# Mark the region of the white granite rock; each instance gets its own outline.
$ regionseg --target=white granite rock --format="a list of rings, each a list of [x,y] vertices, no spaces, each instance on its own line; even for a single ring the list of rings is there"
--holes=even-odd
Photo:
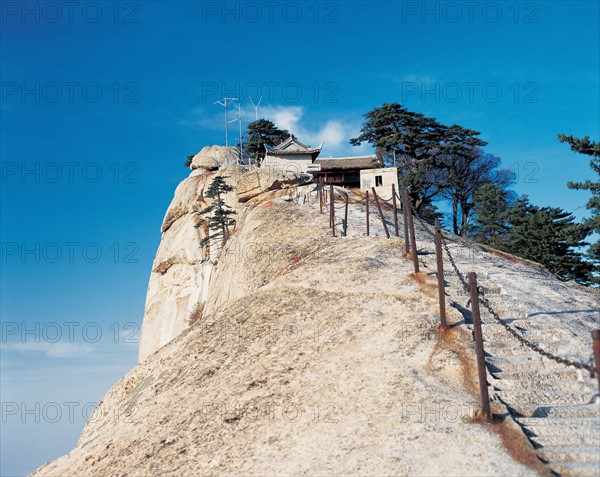
[[[237,191],[239,202],[245,202],[267,191],[280,189],[299,186],[311,182],[313,178],[311,174],[304,174],[295,172],[285,171],[279,168],[265,167],[266,168],[254,169],[244,174],[239,178]]]
[[[192,169],[196,169],[200,168],[205,170],[214,171],[221,167],[230,167],[238,164],[239,153],[235,148],[229,147],[216,146],[206,146],[198,153],[193,157],[190,167]]]
[[[204,148],[197,156],[207,157],[210,153],[220,165],[219,170],[209,171],[204,168],[196,168],[177,187],[172,201],[167,210],[161,229],[163,233],[153,265],[148,287],[138,358],[140,362],[178,335],[189,326],[192,313],[198,307],[202,307],[208,295],[209,280],[221,243],[212,243],[207,247],[201,247],[200,242],[206,235],[207,228],[201,224],[202,220],[196,213],[209,205],[212,201],[204,195],[206,189],[217,175],[227,176],[227,184],[236,186],[238,178],[244,172],[240,166],[226,167],[235,149],[216,146]],[[234,191],[225,195],[224,200],[233,210],[240,208]]]

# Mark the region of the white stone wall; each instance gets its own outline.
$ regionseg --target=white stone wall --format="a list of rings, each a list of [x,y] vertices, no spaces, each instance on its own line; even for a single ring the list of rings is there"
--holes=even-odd
[[[385,200],[392,198],[392,185],[394,185],[397,193],[398,193],[398,181],[397,168],[395,167],[386,168],[362,170],[360,172],[361,190],[367,190],[371,193],[371,188],[374,187],[378,195]],[[376,187],[376,178],[377,176],[381,177],[381,185]]]
[[[282,170],[286,173],[301,173],[306,172],[308,168],[312,163],[311,155],[307,154],[289,154],[291,155],[279,156],[266,155],[261,167],[274,167]]]

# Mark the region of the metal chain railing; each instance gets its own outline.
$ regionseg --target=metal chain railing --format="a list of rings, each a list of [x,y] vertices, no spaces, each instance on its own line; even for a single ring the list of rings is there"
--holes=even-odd
[[[480,304],[486,308],[495,321],[499,324],[511,335],[522,344],[537,353],[555,362],[578,369],[588,371],[592,378],[595,374],[595,368],[590,364],[585,364],[555,355],[543,349],[520,334],[506,323],[493,308],[488,298],[485,297],[482,287],[478,287],[478,300]],[[470,289],[469,283],[458,267],[454,258],[447,244],[446,239],[442,233],[442,245],[447,255],[451,265],[454,271],[462,285],[465,292],[469,295]],[[434,234],[428,227],[432,227],[419,215],[415,209],[411,206],[413,213],[417,218],[426,232],[433,236]]]
[[[484,296],[479,296],[479,301],[489,312],[496,322],[497,322],[501,325],[522,344],[529,348],[533,351],[551,360],[561,364],[579,369],[588,371],[591,377],[594,377],[595,373],[594,367],[588,364],[585,364],[555,355],[541,348],[536,344],[528,340],[516,331],[501,319],[497,312],[493,309],[488,299]]]
[[[441,328],[447,329],[445,306],[445,286],[443,268],[443,249],[464,291],[469,298],[466,307],[471,307],[473,319],[473,331],[477,361],[481,400],[483,413],[490,418],[492,417],[489,402],[487,377],[480,310],[480,304],[489,312],[495,322],[503,327],[508,334],[535,353],[559,364],[587,371],[591,377],[597,376],[600,391],[600,329],[592,330],[593,348],[593,358],[585,363],[556,355],[540,347],[536,342],[532,342],[503,320],[493,307],[490,301],[485,295],[483,287],[477,285],[477,277],[475,272],[470,272],[468,281],[459,268],[447,242],[447,237],[443,235],[439,221],[435,220],[435,226],[427,222],[411,204],[406,189],[402,191],[403,199],[396,192],[392,185],[393,196],[389,199],[383,200],[372,187],[373,202],[376,207],[384,229],[388,239],[392,237],[387,226],[388,221],[385,212],[393,211],[393,223],[395,230],[395,235],[399,237],[398,211],[402,210],[404,217],[404,224],[405,257],[412,256],[415,274],[419,274],[419,264],[413,217],[416,217],[425,232],[434,239],[437,268]],[[369,215],[370,196],[367,190],[365,197],[358,200],[347,193],[341,194],[330,185],[329,193],[324,193],[322,181],[317,192],[321,212],[328,209],[332,234],[336,237],[335,209],[345,209],[340,236],[347,236],[349,204],[358,205],[365,205],[366,221],[366,233],[369,237],[370,224]],[[455,242],[466,247],[477,245],[474,241],[457,236]],[[344,204],[340,206],[335,205],[336,197],[344,200]]]
[[[478,291],[478,300],[482,306],[484,306],[497,323],[501,325],[504,329],[522,344],[537,353],[557,363],[588,371],[592,378],[595,374],[595,370],[593,366],[558,356],[543,349],[523,336],[507,324],[494,309],[489,301],[479,289]],[[442,234],[442,243],[454,270],[462,284],[464,289],[468,294],[469,285],[465,278],[459,270]]]
[[[477,289],[477,294],[478,302],[488,310],[494,321],[501,325],[504,329],[520,343],[533,351],[546,358],[560,364],[589,372],[592,377],[595,375],[595,369],[591,362],[583,363],[559,356],[545,350],[535,343],[529,340],[505,322],[495,310],[487,297],[485,297],[484,288],[480,286]],[[470,294],[470,284],[465,275],[461,272],[449,247],[445,236],[441,234],[441,245],[445,252],[455,274],[458,278],[464,292],[469,296]],[[426,221],[410,203],[409,206],[413,216],[416,217],[425,232],[432,237],[435,237],[435,232],[432,230],[433,226]],[[364,197],[360,199],[353,198],[348,204],[359,205],[365,205],[371,202],[370,198]],[[379,197],[379,201],[391,208],[394,206],[388,202],[393,201],[394,195],[390,199],[385,200]],[[327,201],[327,194],[324,194],[325,197],[324,206],[328,211],[331,205]],[[345,199],[350,197],[341,195],[337,191],[333,193],[336,197]],[[404,202],[398,194],[394,193],[399,203],[404,207]],[[462,237],[457,237],[458,241],[463,241],[469,243],[475,243]],[[346,203],[339,206],[333,205],[335,209],[342,209],[346,207]],[[317,198],[320,192],[316,190]],[[312,192],[308,192],[309,198]],[[385,215],[382,210],[382,215]]]

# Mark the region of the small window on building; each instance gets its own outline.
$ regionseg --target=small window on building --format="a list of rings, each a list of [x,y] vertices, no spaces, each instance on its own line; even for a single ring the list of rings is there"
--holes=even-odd
[[[381,187],[383,182],[382,180],[382,176],[375,176],[375,187]]]

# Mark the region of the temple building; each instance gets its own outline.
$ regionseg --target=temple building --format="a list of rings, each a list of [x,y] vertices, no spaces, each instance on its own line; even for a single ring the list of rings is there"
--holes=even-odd
[[[313,167],[311,171],[317,178],[322,178],[323,182],[327,184],[333,184],[352,188],[356,188],[360,187],[361,181],[361,174],[363,170],[382,168],[383,164],[380,158],[374,155],[362,156],[331,158],[324,158],[315,160]]]
[[[275,167],[287,172],[308,173],[312,174],[316,180],[322,179],[325,184],[333,184],[350,188],[359,188],[363,189],[375,187],[378,193],[391,191],[391,183],[397,184],[397,168],[385,168],[382,159],[376,155],[329,158],[318,158],[324,143],[315,148],[303,144],[292,136],[272,149],[267,148],[265,157],[260,167]]]
[[[320,153],[323,143],[318,148],[312,148],[303,144],[291,135],[289,138],[271,150],[267,148],[265,157],[261,165],[263,167],[276,167],[291,172],[307,172],[310,165],[311,166]]]

